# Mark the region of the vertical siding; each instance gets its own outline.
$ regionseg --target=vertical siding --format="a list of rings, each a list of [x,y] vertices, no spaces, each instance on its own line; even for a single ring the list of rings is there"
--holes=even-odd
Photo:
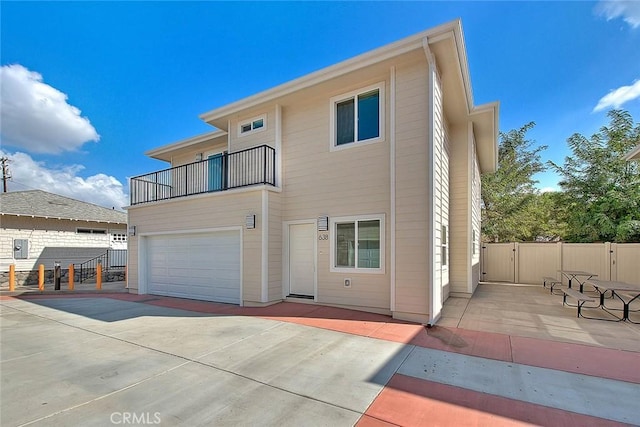
[[[600,279],[609,281],[610,267],[607,244],[597,244],[563,243],[562,248],[562,269],[567,270],[584,271],[597,274]]]
[[[405,64],[401,64],[396,67],[396,175],[396,311],[405,313],[424,314],[428,313],[429,284],[427,283],[429,270],[427,239],[429,230],[427,197],[431,197],[428,188],[428,145],[428,102],[429,90],[428,64],[423,56],[421,61]]]
[[[615,263],[612,263],[611,268],[611,272],[612,280],[621,281],[640,285],[640,263],[637,261],[640,260],[640,243],[631,243],[627,244],[611,244],[615,255]]]
[[[542,283],[543,277],[550,277],[559,278],[561,275],[556,271],[561,269],[560,260],[558,253],[558,245],[555,243],[518,243],[518,282],[523,283],[538,284]],[[504,258],[500,262],[505,263]]]
[[[226,227],[242,227],[243,265],[242,271],[243,289],[243,300],[250,302],[261,302],[261,214],[261,191],[235,193],[220,193],[199,197],[193,197],[155,204],[137,206],[129,209],[129,223],[136,226],[136,237],[129,237],[129,249],[128,274],[130,290],[137,291],[140,278],[139,271],[138,246],[145,233],[160,233],[185,232]],[[244,229],[246,214],[256,214],[256,228],[251,230]]]

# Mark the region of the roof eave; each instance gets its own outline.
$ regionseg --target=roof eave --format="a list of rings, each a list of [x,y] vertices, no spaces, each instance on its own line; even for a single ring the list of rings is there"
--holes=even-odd
[[[226,135],[228,133],[223,130],[216,129],[216,130],[165,145],[154,149],[149,150],[144,153],[145,155],[158,160],[171,161],[170,154],[177,150],[185,148],[207,141]]]
[[[450,32],[456,28],[460,28],[460,19],[452,21],[362,54],[325,68],[290,81],[275,87],[202,114],[198,117],[204,121],[211,124],[215,121],[217,126],[223,128],[224,124],[220,119],[257,105],[277,99],[303,89],[372,65],[417,49],[421,49],[423,38],[437,37],[441,34]]]
[[[628,161],[639,160],[640,162],[640,144],[637,146],[626,155],[625,155],[624,159]]]

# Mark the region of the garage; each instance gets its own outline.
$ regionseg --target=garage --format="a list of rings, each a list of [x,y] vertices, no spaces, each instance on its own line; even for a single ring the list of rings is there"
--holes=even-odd
[[[147,257],[147,293],[151,294],[229,303],[240,304],[241,267],[240,232],[236,230],[206,233],[161,235],[147,237],[146,253]]]

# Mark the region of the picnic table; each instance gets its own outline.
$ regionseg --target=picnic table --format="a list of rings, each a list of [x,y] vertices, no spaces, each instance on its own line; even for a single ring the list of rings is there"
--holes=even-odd
[[[640,298],[640,285],[637,285],[624,282],[599,280],[590,278],[585,280],[585,282],[595,287],[600,295],[600,306],[606,311],[620,321],[627,321],[638,324],[639,322],[635,322],[629,318],[630,304],[634,301]],[[604,294],[608,291],[612,292],[612,296],[620,300],[623,304],[622,317],[618,317],[609,310],[619,311],[620,310],[609,307],[606,308]],[[620,293],[629,293],[628,301],[625,299],[625,295]]]
[[[556,270],[568,279],[568,288],[571,289],[572,287],[572,280],[576,280],[580,285],[579,289],[581,293],[583,290],[584,283],[588,280],[594,277],[597,277],[597,274],[579,270]],[[587,277],[584,280],[580,281],[579,277]]]

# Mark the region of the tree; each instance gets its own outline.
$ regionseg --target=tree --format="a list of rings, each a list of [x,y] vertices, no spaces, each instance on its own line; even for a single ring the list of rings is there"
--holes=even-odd
[[[482,199],[483,203],[482,218],[482,232],[484,241],[520,241],[535,240],[540,229],[538,219],[535,213],[539,194],[534,185],[538,182],[533,179],[533,175],[546,169],[540,158],[540,152],[548,148],[544,146],[534,147],[535,142],[526,138],[526,133],[536,125],[533,121],[519,128],[500,134],[498,165],[497,171],[493,174],[482,175]]]
[[[627,152],[640,143],[640,124],[634,124],[631,114],[622,110],[613,110],[608,113],[610,121],[609,126],[604,126],[590,138],[577,134],[572,135],[567,141],[573,155],[566,158],[563,166],[548,162],[562,177],[560,185],[563,190],[562,202],[567,209],[565,211],[568,228],[566,240],[576,242],[610,241],[615,242],[640,242],[640,170],[638,162],[626,162],[623,157]]]

